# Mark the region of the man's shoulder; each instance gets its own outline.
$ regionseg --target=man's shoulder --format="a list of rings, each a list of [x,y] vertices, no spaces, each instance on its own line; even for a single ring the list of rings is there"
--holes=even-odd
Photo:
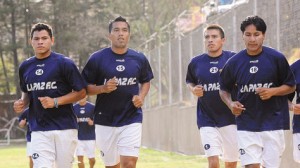
[[[129,48],[128,47],[127,55],[132,56],[130,57],[143,58],[143,59],[146,58],[145,54],[137,50],[136,50]]]
[[[60,53],[55,52],[51,52],[51,57],[55,59],[63,59],[68,58],[68,57]]]
[[[104,56],[112,53],[111,49],[107,47],[108,48],[104,48],[96,51],[91,54],[89,59],[96,59],[100,58]]]
[[[128,48],[128,53],[130,54],[132,54],[141,55],[139,54],[144,55],[143,52],[130,48]]]
[[[234,54],[230,59],[232,61],[237,61],[246,57],[247,56],[247,52],[246,49],[244,49],[240,51],[239,52]]]
[[[191,57],[191,62],[199,61],[200,60],[204,59],[208,57],[208,54],[207,53],[203,53],[198,55],[197,55],[192,58]]]
[[[20,65],[20,67],[26,66],[27,65],[31,65],[35,60],[36,62],[36,60],[35,56],[31,56],[33,57],[30,57],[24,60]]]
[[[300,59],[291,64],[291,69],[292,69],[300,71],[300,70],[298,67],[300,67]],[[299,70],[298,70],[298,69],[299,69]]]
[[[75,103],[74,105],[73,103],[73,108],[75,108],[79,106],[79,103]]]
[[[223,50],[223,54],[227,56],[231,57],[236,54],[235,52],[227,50]]]
[[[92,103],[88,101],[86,102],[88,106],[90,106],[94,107],[95,105]]]
[[[263,46],[263,50],[267,55],[271,55],[272,57],[276,56],[274,57],[284,57],[283,53],[282,53],[279,51],[273,48],[265,46]]]
[[[57,64],[58,63],[69,63],[73,64],[74,63],[72,59],[71,58],[64,55],[60,53],[53,52],[51,53],[52,61],[53,61]]]
[[[295,65],[293,66],[298,65],[300,65],[300,59],[296,60],[293,64],[292,62],[292,66]]]

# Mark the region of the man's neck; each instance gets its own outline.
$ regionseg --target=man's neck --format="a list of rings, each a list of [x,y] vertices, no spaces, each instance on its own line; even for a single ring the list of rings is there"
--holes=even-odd
[[[48,51],[48,52],[40,54],[36,53],[35,54],[36,58],[39,59],[44,59],[50,56],[51,52],[52,51]]]
[[[82,103],[79,103],[80,106],[85,106],[86,104],[86,102]]]
[[[218,50],[220,51],[212,52],[208,52],[208,55],[211,57],[217,57],[221,55],[222,54],[222,50]]]
[[[117,54],[121,54],[119,55],[124,54],[127,52],[128,48],[127,47],[125,48],[119,48],[111,47],[112,51]]]

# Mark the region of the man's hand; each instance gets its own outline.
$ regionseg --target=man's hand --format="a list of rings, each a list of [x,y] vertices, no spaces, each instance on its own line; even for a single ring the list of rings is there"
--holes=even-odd
[[[20,113],[24,111],[25,108],[25,104],[23,100],[19,99],[20,100],[15,101],[13,106],[14,110],[16,113]]]
[[[24,128],[27,122],[26,119],[22,119],[19,123],[19,126],[22,128]]]
[[[300,104],[297,104],[293,105],[293,111],[295,115],[300,115]]]
[[[103,91],[101,92],[105,93],[109,93],[117,89],[118,81],[116,77],[109,79],[105,84],[103,87]]]
[[[137,95],[134,95],[132,99],[132,101],[135,107],[138,108],[142,107],[144,100],[141,96]]]
[[[245,106],[243,105],[239,102],[237,101],[235,101],[230,104],[230,108],[232,112],[235,116],[237,116],[241,115],[241,113],[245,110],[247,109],[243,107]]]
[[[44,109],[50,108],[54,108],[55,104],[54,103],[54,99],[49,97],[40,97],[37,99],[39,99]]]
[[[199,85],[197,85],[192,88],[192,92],[194,95],[198,97],[202,97],[204,94],[203,86]]]
[[[88,125],[92,126],[93,124],[94,126],[94,121],[90,118],[88,118],[87,121]]]
[[[258,94],[261,99],[262,100],[266,100],[270,99],[273,95],[274,91],[272,91],[272,88],[265,88],[259,87],[261,88],[257,88],[255,92],[257,94]]]

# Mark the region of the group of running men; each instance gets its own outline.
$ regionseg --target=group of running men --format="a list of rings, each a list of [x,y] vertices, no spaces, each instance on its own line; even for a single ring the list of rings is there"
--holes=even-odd
[[[106,168],[135,168],[141,143],[142,121],[142,106],[145,98],[150,88],[150,80],[154,77],[150,65],[144,54],[128,48],[128,44],[130,36],[130,25],[121,15],[109,23],[109,38],[111,42],[111,46],[95,52],[91,55],[81,73],[72,60],[61,54],[50,51],[54,41],[52,29],[49,25],[42,23],[35,24],[31,31],[31,44],[34,50],[35,56],[27,59],[19,67],[20,84],[22,92],[21,98],[14,103],[14,110],[19,114],[29,105],[28,119],[32,133],[31,141],[33,165],[37,168],[71,168],[77,142],[78,126],[72,103],[79,101],[89,95],[97,95],[94,112],[93,124],[95,124],[96,144]],[[294,135],[294,156],[296,161],[300,162],[300,152],[297,144],[300,144],[300,130],[299,117],[295,114],[300,114],[300,105],[292,102],[296,87],[296,83],[300,83],[300,75],[298,61],[290,67],[283,54],[271,48],[263,46],[267,26],[262,18],[256,16],[248,16],[241,24],[242,35],[246,49],[236,53],[222,50],[225,39],[225,34],[223,28],[216,24],[209,25],[204,32],[205,43],[208,52],[193,58],[188,67],[186,81],[192,93],[198,97],[197,110],[197,122],[202,142],[210,167],[219,167],[219,155],[224,159],[226,168],[236,167],[238,159],[245,168],[273,167],[279,167],[285,146],[283,130],[289,129],[289,109],[295,112],[293,129]],[[300,103],[299,94],[300,88],[297,84],[297,103]],[[210,85],[217,85],[211,89]]]
[[[192,93],[198,97],[197,110],[197,122],[204,150],[207,157],[210,168],[220,168],[219,155],[224,160],[226,168],[233,168],[237,167],[237,161],[241,160],[241,166],[248,168],[279,168],[281,163],[281,159],[285,146],[284,130],[288,130],[290,126],[289,110],[294,112],[293,127],[294,160],[300,163],[300,107],[300,100],[299,96],[300,90],[300,61],[298,61],[290,67],[284,55],[272,48],[264,46],[263,43],[267,27],[263,19],[257,16],[248,16],[240,25],[243,40],[246,48],[237,53],[223,50],[222,48],[225,41],[225,35],[222,27],[215,24],[209,25],[204,31],[205,44],[208,52],[193,58],[189,64],[186,77],[186,81]],[[295,104],[292,103],[296,87],[297,99]],[[211,85],[219,87],[207,87]]]
[[[90,95],[97,95],[94,111],[93,123],[95,123],[96,145],[101,152],[103,162],[107,168],[126,168],[135,167],[138,157],[141,140],[142,105],[150,87],[150,80],[154,77],[149,63],[144,54],[128,48],[128,44],[130,36],[130,26],[126,20],[120,16],[111,21],[108,26],[109,32],[108,37],[111,42],[111,46],[95,52],[90,57],[81,73],[72,60],[61,54],[52,51],[51,47],[54,43],[53,31],[50,25],[43,23],[38,23],[32,26],[30,37],[35,56],[29,58],[22,62],[19,68],[20,87],[22,91],[22,95],[20,99],[14,102],[14,109],[16,113],[22,113],[28,105],[28,121],[31,132],[31,155],[34,168],[71,168],[72,166],[74,153],[77,145],[78,125],[73,106],[74,103],[86,97],[87,93]]]

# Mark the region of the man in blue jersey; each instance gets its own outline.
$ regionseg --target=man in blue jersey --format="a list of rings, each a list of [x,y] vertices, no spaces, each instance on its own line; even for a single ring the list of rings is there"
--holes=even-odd
[[[295,161],[299,163],[300,163],[300,67],[300,60],[299,60],[294,63],[291,66],[292,71],[296,79],[296,92],[293,93],[289,95],[289,104],[290,110],[294,112],[293,119],[293,156]],[[296,93],[296,104],[292,103],[292,102],[295,95]]]
[[[19,127],[24,128],[25,126],[27,127],[26,136],[27,145],[26,146],[26,151],[27,155],[29,158],[29,167],[32,168],[33,168],[33,163],[31,155],[32,155],[31,150],[31,132],[28,121],[28,114],[29,110],[27,107],[24,112],[23,111],[19,117]]]
[[[36,23],[31,30],[31,42],[35,55],[27,59],[20,65],[19,70],[20,86],[22,91],[22,95],[20,99],[14,102],[14,111],[18,113],[23,112],[25,107],[29,106],[29,112],[28,119],[32,133],[31,135],[32,157],[35,167],[51,168],[55,165],[59,168],[72,168],[73,158],[77,143],[77,130],[78,126],[73,109],[73,102],[76,102],[86,96],[86,84],[73,61],[61,54],[50,51],[54,41],[52,29],[49,25],[42,23]]]
[[[79,125],[78,134],[78,143],[76,151],[76,153],[78,160],[78,167],[80,168],[84,168],[84,156],[88,156],[90,168],[93,168],[95,164],[95,128],[93,120],[94,120],[94,105],[91,103],[87,101],[87,95],[85,98],[81,99],[78,103],[74,105],[74,110],[77,117],[78,127]]]
[[[282,154],[285,148],[284,134],[284,130],[289,129],[289,114],[287,94],[294,92],[295,88],[295,80],[291,70],[287,61],[283,54],[269,47],[263,46],[263,42],[265,38],[265,33],[267,27],[263,19],[257,16],[248,16],[241,24],[240,28],[242,32],[244,41],[246,48],[235,55],[226,63],[221,73],[220,84],[220,94],[222,99],[231,110],[236,117],[238,132],[238,137],[239,149],[241,156],[241,165],[247,168],[258,168],[262,165],[264,167],[279,167]],[[230,94],[234,86],[237,87],[237,101],[232,100]]]
[[[105,48],[92,54],[84,68],[82,74],[88,83],[87,92],[91,95],[97,95],[95,107],[95,118],[94,120],[96,132],[96,145],[101,151],[101,155],[106,168],[135,168],[138,159],[139,149],[141,144],[142,120],[142,106],[145,98],[150,88],[150,80],[154,77],[149,63],[144,54],[128,48],[128,44],[130,36],[130,27],[128,22],[121,15],[109,23],[109,33],[108,37],[111,42],[111,47]]]
[[[236,53],[225,51],[222,48],[225,41],[225,36],[223,28],[215,24],[207,26],[204,32],[205,45],[208,52],[195,57],[191,61],[188,66],[186,82],[191,92],[198,97],[197,110],[197,122],[204,150],[207,157],[210,168],[220,168],[219,160],[219,156],[223,156],[226,168],[234,168],[237,166],[237,162],[239,158],[236,134],[237,130],[235,122],[235,117],[228,108],[222,101],[219,95],[219,75],[226,61]]]

